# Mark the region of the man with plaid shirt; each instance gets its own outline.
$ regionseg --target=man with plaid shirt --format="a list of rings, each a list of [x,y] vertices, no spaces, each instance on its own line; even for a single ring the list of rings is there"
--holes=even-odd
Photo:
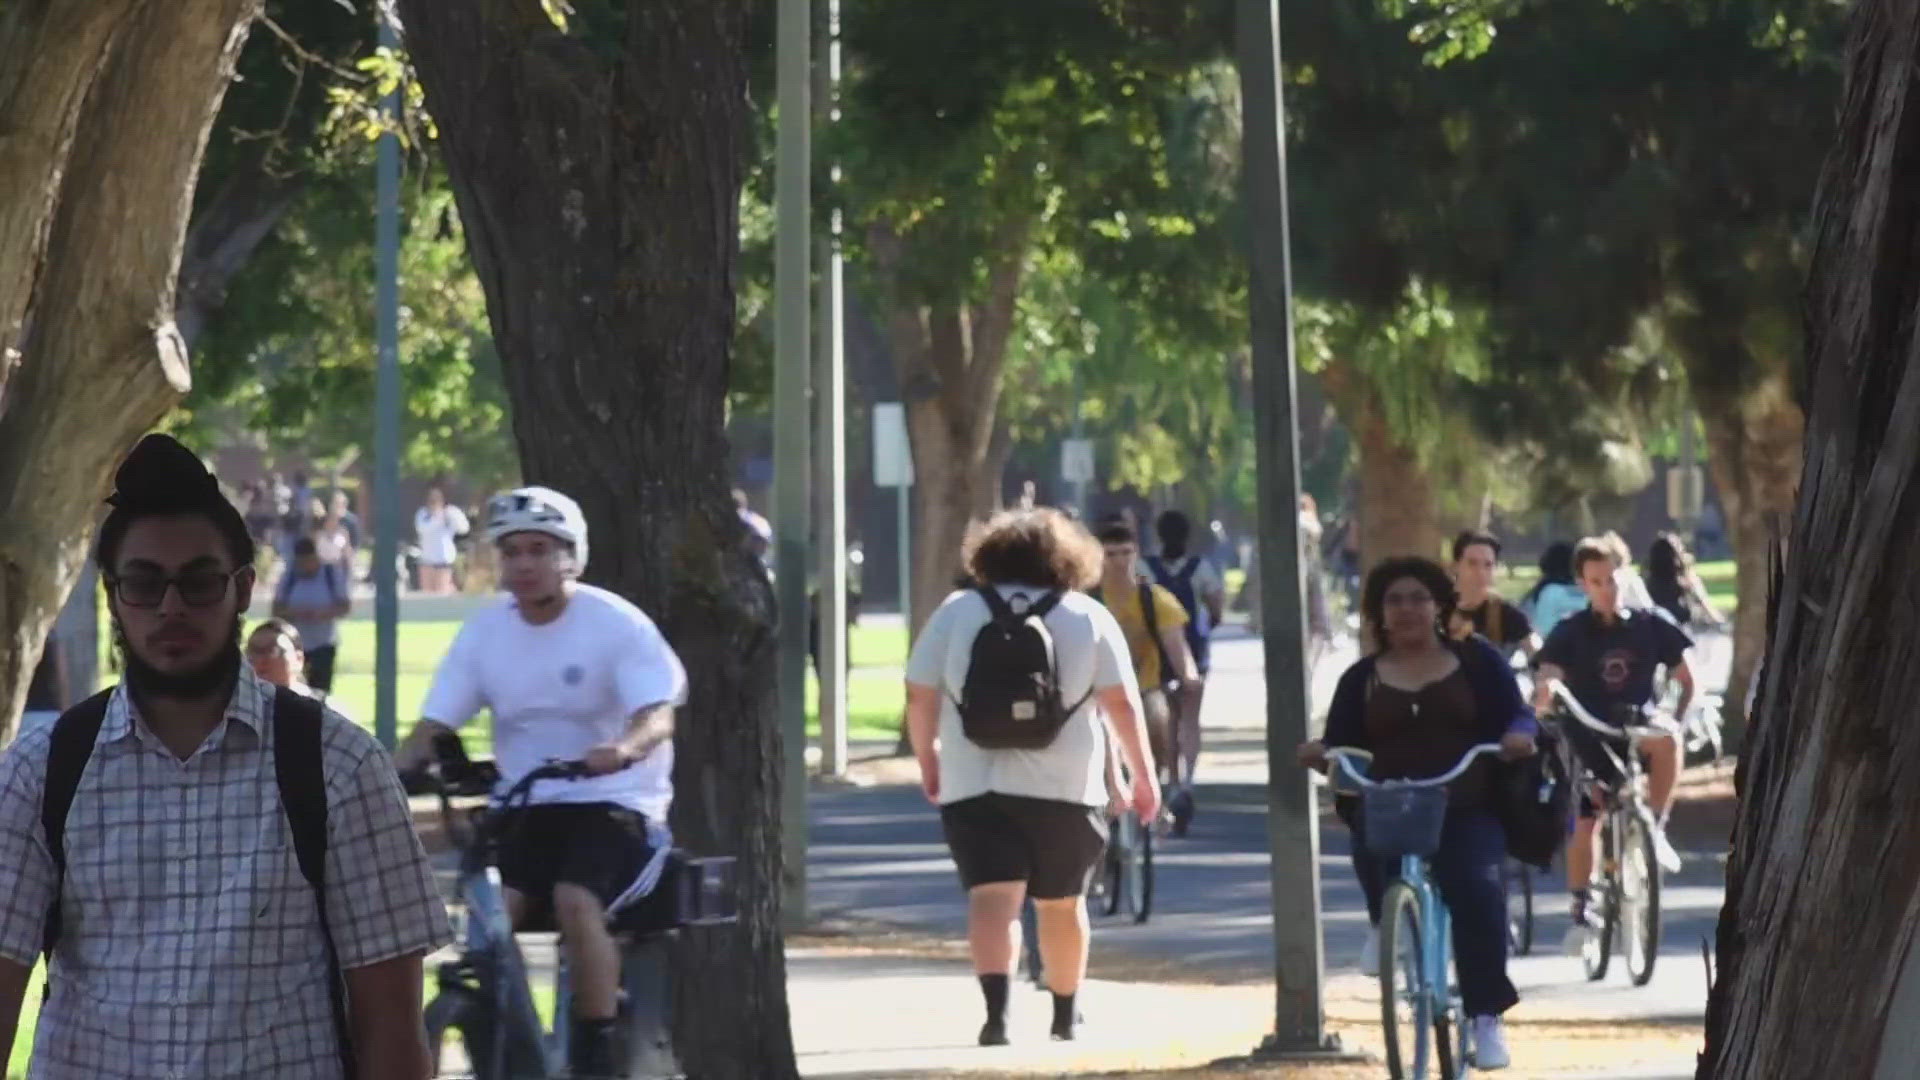
[[[324,913],[297,858],[295,830],[276,769],[275,691],[242,664],[238,632],[254,586],[253,543],[239,515],[192,452],[163,436],[148,436],[121,466],[97,551],[126,676],[106,704],[54,848],[42,819],[57,724],[22,737],[0,759],[0,1050],[10,1051],[29,975],[52,925],[58,932],[29,1075],[36,1080],[229,1077],[286,1080],[424,1080],[431,1072],[421,1021],[422,958],[450,938],[447,918],[389,757],[371,737],[332,711],[316,711],[325,814]],[[344,1010],[334,1013],[339,976],[344,980]]]

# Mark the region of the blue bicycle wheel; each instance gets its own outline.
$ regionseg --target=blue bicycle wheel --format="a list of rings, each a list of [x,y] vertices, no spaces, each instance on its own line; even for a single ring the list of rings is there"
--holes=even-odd
[[[1432,1051],[1431,1035],[1434,1028],[1433,997],[1424,968],[1423,924],[1419,894],[1408,883],[1396,881],[1389,886],[1382,899],[1379,948],[1382,1029],[1389,1075],[1394,1080],[1426,1080]]]

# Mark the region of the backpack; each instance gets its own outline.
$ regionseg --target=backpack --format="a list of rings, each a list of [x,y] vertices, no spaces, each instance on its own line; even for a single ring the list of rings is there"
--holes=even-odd
[[[321,563],[321,575],[326,584],[329,594],[337,603],[346,602],[350,597],[341,584],[339,566],[334,563]],[[294,574],[290,570],[283,574],[276,590],[276,603],[285,603],[289,600],[295,581]]]
[[[1209,640],[1205,619],[1206,613],[1195,586],[1194,579],[1201,564],[1201,556],[1193,555],[1187,557],[1179,569],[1171,569],[1160,556],[1149,557],[1146,562],[1158,584],[1167,589],[1176,599],[1189,617],[1184,633],[1196,661],[1204,669]]]
[[[275,690],[273,714],[274,771],[300,871],[314,892],[329,969],[330,1002],[346,1080],[353,1080],[356,1070],[347,1017],[344,984],[333,937],[326,919],[325,886],[328,825],[321,736],[323,708],[319,701],[285,688]],[[55,869],[54,892],[43,931],[43,951],[50,965],[61,934],[61,895],[66,867],[64,831],[68,813],[98,737],[113,690],[101,692],[62,714],[54,724],[49,745],[41,814],[44,839]]]
[[[1070,718],[1091,696],[1091,691],[1069,709],[1061,693],[1054,639],[1044,619],[1061,601],[1061,593],[1051,591],[1028,603],[1024,594],[1014,594],[1021,607],[1019,611],[992,586],[978,586],[974,591],[986,601],[991,617],[975,636],[961,695],[954,700],[967,739],[983,749],[1041,749],[1051,744]]]
[[[1536,753],[1527,759],[1499,763],[1494,784],[1494,806],[1505,830],[1507,851],[1512,858],[1545,872],[1568,835],[1573,800],[1575,771],[1570,745],[1555,731],[1543,725],[1536,737]]]

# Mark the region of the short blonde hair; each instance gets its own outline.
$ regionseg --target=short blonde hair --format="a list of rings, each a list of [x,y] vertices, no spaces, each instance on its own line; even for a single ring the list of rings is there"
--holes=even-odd
[[[962,560],[973,579],[985,585],[1020,584],[1059,590],[1085,590],[1099,581],[1103,550],[1081,524],[1053,507],[1001,511],[985,521],[977,521],[969,527],[962,549]]]

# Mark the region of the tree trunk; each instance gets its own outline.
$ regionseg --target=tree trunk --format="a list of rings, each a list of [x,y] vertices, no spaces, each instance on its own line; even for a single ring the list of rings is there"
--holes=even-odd
[[[1783,374],[1773,377],[1741,399],[1714,409],[1704,398],[1701,406],[1712,468],[1736,561],[1738,597],[1734,620],[1734,651],[1725,696],[1725,714],[1730,745],[1738,749],[1746,724],[1746,691],[1766,644],[1767,594],[1771,579],[1769,564],[1776,531],[1791,509],[1799,485],[1803,447],[1804,419]]]
[[[1912,719],[1920,695],[1920,577],[1912,559],[1912,539],[1920,529],[1920,371],[1913,352],[1913,328],[1920,309],[1920,87],[1912,77],[1920,58],[1920,6],[1893,0],[1862,0],[1853,12],[1847,83],[1837,133],[1815,202],[1815,256],[1807,293],[1809,406],[1804,470],[1784,570],[1772,599],[1770,651],[1739,778],[1742,793],[1718,934],[1719,974],[1709,1002],[1706,1045],[1697,1075],[1722,1080],[1792,1077],[1909,1077],[1920,1052],[1920,958],[1913,953],[1920,886],[1920,727]]]
[[[1362,564],[1368,568],[1389,557],[1411,555],[1437,559],[1442,539],[1432,482],[1417,453],[1396,436],[1370,401],[1360,402],[1354,424],[1359,460],[1359,518]]]
[[[86,64],[83,73],[48,70],[46,76],[86,88],[71,140],[38,142],[39,151],[59,157],[37,170],[61,184],[45,231],[44,260],[27,259],[38,275],[24,315],[23,364],[5,388],[0,420],[0,610],[0,728],[11,731],[46,633],[81,563],[99,504],[117,461],[188,387],[187,356],[173,320],[176,281],[193,186],[210,127],[258,0],[173,0],[139,6],[104,50],[73,61]],[[26,220],[20,204],[42,199],[41,190],[0,188],[0,218]],[[0,128],[46,132],[58,127],[48,116],[0,111]],[[34,146],[0,138],[0,168],[35,172],[20,154]],[[19,70],[29,58],[0,51],[0,72]],[[33,106],[35,98],[18,94],[0,100],[8,109]],[[0,251],[0,265],[18,273],[15,250]],[[64,94],[33,107],[67,109]],[[46,5],[13,8],[9,20]],[[0,283],[0,308],[11,303]],[[121,8],[105,2],[74,7]]]
[[[18,361],[24,322],[42,264],[50,224],[83,100],[101,69],[103,53],[121,32],[140,0],[29,0],[0,10],[0,115],[6,134],[0,141],[0,412],[5,409],[8,378]]]
[[[916,527],[912,551],[912,634],[916,632],[951,590],[960,569],[960,548],[968,524],[1000,507],[1001,478],[1012,447],[1002,438],[996,446],[996,412],[1026,256],[1025,226],[1013,228],[990,258],[984,295],[974,302],[909,303],[896,300],[887,330],[907,408],[907,423],[915,470]],[[901,261],[902,241],[888,235],[872,241],[879,266],[884,273]]]
[[[594,532],[588,578],[624,594],[655,617],[685,662],[692,686],[676,735],[674,831],[683,847],[740,859],[739,924],[684,935],[676,955],[675,1042],[684,1067],[695,1078],[797,1077],[789,1025],[781,921],[781,741],[774,714],[773,596],[729,501],[724,416],[735,302],[733,283],[746,126],[745,5],[731,0],[665,0],[596,11],[590,40],[556,30],[535,0],[402,0],[409,46],[423,78],[503,364],[525,476],[578,497]]]

